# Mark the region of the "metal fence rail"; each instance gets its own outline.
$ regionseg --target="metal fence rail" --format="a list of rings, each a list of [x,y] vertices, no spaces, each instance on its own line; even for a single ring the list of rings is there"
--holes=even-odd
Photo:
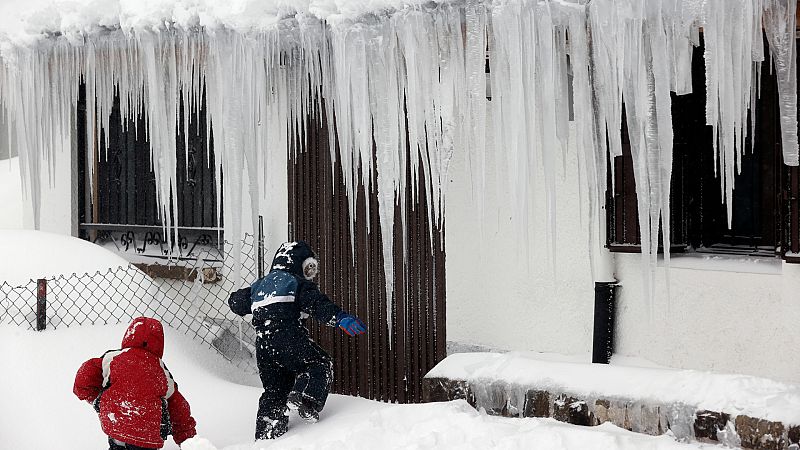
[[[236,286],[237,263],[228,256],[214,266],[208,266],[204,262],[212,250],[200,254],[191,267],[163,266],[166,270],[180,268],[190,274],[182,279],[154,279],[132,264],[99,272],[44,278],[15,287],[7,283],[0,284],[0,324],[14,325],[31,330],[58,329],[72,326],[127,323],[137,316],[152,317],[217,351],[225,359],[246,372],[257,373],[254,355],[255,335],[251,325],[230,311],[227,302],[228,294],[241,286]],[[248,283],[255,279],[258,272],[254,238],[248,235],[242,242],[241,277]],[[206,277],[210,273],[214,274],[213,280]]]

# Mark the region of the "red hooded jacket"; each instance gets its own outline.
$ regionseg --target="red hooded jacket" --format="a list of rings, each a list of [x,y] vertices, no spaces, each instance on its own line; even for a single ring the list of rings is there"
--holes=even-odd
[[[77,398],[99,405],[99,415],[103,432],[110,437],[126,443],[147,448],[161,448],[164,444],[161,434],[162,418],[162,404],[167,406],[173,438],[178,445],[196,434],[195,421],[191,416],[189,404],[181,394],[170,373],[162,361],[164,342],[163,327],[157,319],[138,317],[132,321],[123,338],[121,350],[110,350],[101,357],[88,360],[78,369],[73,390]]]

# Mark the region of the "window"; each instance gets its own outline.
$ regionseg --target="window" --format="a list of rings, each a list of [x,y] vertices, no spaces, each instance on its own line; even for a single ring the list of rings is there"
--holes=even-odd
[[[124,123],[120,111],[120,98],[115,97],[108,128],[102,131],[98,141],[90,144],[99,147],[99,155],[93,172],[87,169],[86,103],[83,85],[78,104],[77,137],[79,153],[79,231],[82,238],[111,246],[121,252],[159,258],[170,257],[181,259],[196,256],[201,249],[217,248],[221,232],[217,219],[216,177],[212,135],[207,137],[205,99],[198,113],[194,109],[189,116],[188,149],[183,124],[185,106],[181,104],[176,140],[177,148],[177,192],[171,192],[170,199],[176,203],[179,236],[169,239],[164,234],[156,200],[156,178],[151,166],[150,144],[147,138],[146,117],[141,115]],[[105,144],[107,133],[109,145]]]
[[[798,194],[800,190],[797,169],[784,166],[782,162],[776,80],[767,60],[763,63],[760,95],[755,112],[756,124],[754,147],[750,150],[752,137],[748,135],[740,174],[735,177],[732,224],[728,227],[727,213],[720,187],[720,180],[714,174],[714,159],[711,127],[705,125],[705,73],[702,47],[697,47],[693,56],[693,94],[672,97],[674,140],[673,170],[671,186],[671,252],[687,251],[766,256],[783,255],[791,262],[800,249],[798,234]],[[612,251],[639,252],[640,240],[635,183],[627,131],[622,129],[623,155],[613,159],[616,176],[612,190],[610,175],[607,196],[608,246]]]

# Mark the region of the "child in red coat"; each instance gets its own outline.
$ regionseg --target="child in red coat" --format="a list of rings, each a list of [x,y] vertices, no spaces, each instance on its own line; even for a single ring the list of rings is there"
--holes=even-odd
[[[91,359],[82,364],[77,373],[73,390],[77,397],[94,405],[99,414],[102,429],[109,438],[110,450],[158,449],[162,447],[167,436],[171,434],[178,445],[195,435],[195,421],[191,416],[189,404],[181,394],[171,374],[162,361],[164,345],[163,327],[157,319],[138,317],[132,321],[122,340],[121,350],[108,350],[102,357]]]

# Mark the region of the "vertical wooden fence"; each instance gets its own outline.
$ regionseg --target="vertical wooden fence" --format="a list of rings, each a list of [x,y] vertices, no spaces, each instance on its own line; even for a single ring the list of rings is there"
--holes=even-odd
[[[400,207],[395,208],[394,265],[394,297],[389,324],[377,195],[375,191],[366,192],[362,183],[357,188],[354,247],[351,242],[348,204],[340,161],[331,164],[329,133],[335,132],[324,114],[307,118],[306,128],[301,137],[304,150],[289,160],[289,217],[292,239],[308,241],[318,254],[320,262],[320,288],[344,309],[364,319],[368,326],[368,334],[353,339],[329,327],[311,324],[313,338],[334,356],[335,372],[333,392],[381,400],[404,403],[421,401],[421,379],[445,354],[445,258],[443,233],[438,230],[429,233],[424,185],[418,185],[419,198],[412,204],[411,191],[405,193],[409,206],[406,217],[407,235],[403,236]]]

